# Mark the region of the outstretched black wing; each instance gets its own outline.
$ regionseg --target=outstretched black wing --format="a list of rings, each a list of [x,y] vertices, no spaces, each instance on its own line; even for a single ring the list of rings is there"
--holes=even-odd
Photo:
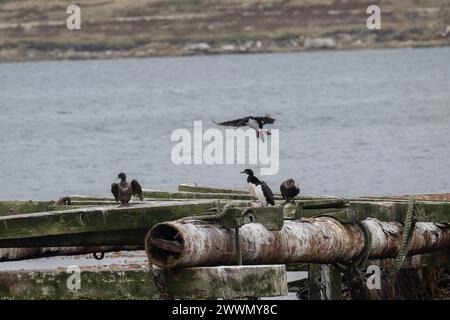
[[[111,191],[113,194],[116,201],[117,203],[119,200],[118,192],[119,188],[119,187],[117,183],[112,183],[111,186]]]
[[[263,124],[272,124],[276,121],[275,120],[269,113],[267,113],[262,117],[251,117],[258,121],[258,123]]]
[[[275,205],[273,192],[272,191],[269,187],[265,182],[261,182],[261,187],[264,195],[268,203],[272,205]]]
[[[134,179],[131,181],[132,195],[137,195],[142,202],[144,199],[142,190],[141,186],[138,182],[138,181]]]
[[[227,121],[219,123],[215,122],[217,124],[223,126],[227,126],[238,127],[245,126],[248,121],[250,117],[246,117],[244,118],[237,119],[235,120]]]

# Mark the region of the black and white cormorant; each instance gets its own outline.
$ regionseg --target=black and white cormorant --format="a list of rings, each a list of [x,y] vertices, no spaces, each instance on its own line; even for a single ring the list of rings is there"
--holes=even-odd
[[[224,126],[238,127],[247,126],[255,130],[258,138],[261,136],[262,140],[264,133],[271,135],[270,131],[267,130],[263,131],[263,126],[266,124],[272,124],[276,121],[268,112],[263,116],[249,116],[242,118],[234,120],[217,123],[216,124]]]
[[[128,204],[132,197],[137,195],[142,202],[144,200],[141,186],[138,181],[134,179],[129,184],[126,180],[126,176],[125,173],[119,173],[117,178],[120,179],[120,182],[112,183],[111,187],[111,191],[115,198],[116,202],[120,202],[124,205]]]
[[[293,179],[289,179],[285,181],[280,185],[280,189],[282,197],[286,200],[285,203],[286,204],[290,202],[293,202],[293,200],[300,192],[300,190]]]
[[[260,181],[256,176],[255,178],[253,171],[249,169],[247,169],[240,173],[248,174],[247,181],[248,189],[251,195],[258,199],[262,206],[271,205],[275,205],[273,193],[269,187],[264,181]]]

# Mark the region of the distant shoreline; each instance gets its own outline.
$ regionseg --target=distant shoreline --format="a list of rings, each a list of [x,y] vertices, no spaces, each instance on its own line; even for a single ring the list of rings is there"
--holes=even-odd
[[[384,1],[380,5],[380,29],[368,28],[368,2],[364,0],[337,1],[319,0],[294,0],[286,1],[264,0],[240,0],[231,2],[186,0],[181,2],[144,0],[135,2],[92,0],[89,5],[80,5],[80,29],[70,30],[67,26],[67,1],[55,0],[50,4],[29,0],[0,2],[0,62],[59,60],[113,59],[122,58],[161,57],[259,53],[305,52],[323,50],[349,50],[391,48],[406,48],[450,46],[450,7],[439,0],[415,1],[411,0],[395,1]]]
[[[234,55],[259,54],[286,53],[334,52],[387,49],[403,49],[408,48],[412,49],[450,47],[450,42],[438,42],[430,43],[416,42],[418,43],[405,42],[379,45],[363,46],[345,46],[330,48],[307,48],[301,47],[293,48],[277,46],[258,48],[252,48],[245,50],[225,50],[219,47],[215,47],[211,46],[207,49],[196,49],[191,51],[179,50],[174,50],[171,52],[154,52],[145,54],[138,49],[130,50],[119,50],[113,51],[109,50],[103,51],[75,51],[71,50],[67,51],[54,50],[48,51],[41,51],[33,50],[26,52],[22,52],[18,55],[11,51],[7,53],[5,49],[0,49],[0,63],[32,62],[45,61],[63,61],[104,60],[108,60],[130,58],[151,58],[174,57],[205,56]],[[205,43],[190,44],[194,47],[202,45],[206,48]]]

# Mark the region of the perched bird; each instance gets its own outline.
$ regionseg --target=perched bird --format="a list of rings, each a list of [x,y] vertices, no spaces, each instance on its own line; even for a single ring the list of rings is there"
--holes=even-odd
[[[59,205],[71,205],[71,198],[68,196],[64,197],[63,197],[57,200],[56,204]]]
[[[248,174],[247,181],[248,187],[250,194],[259,200],[262,206],[269,205],[275,205],[273,193],[269,187],[264,181],[260,181],[256,176],[255,178],[253,171],[249,169],[247,169],[240,173]]]
[[[272,124],[276,121],[268,112],[262,117],[248,116],[243,118],[234,120],[217,123],[216,124],[224,126],[238,127],[247,126],[255,130],[258,139],[261,135],[262,140],[264,132],[268,135],[271,135],[271,132],[267,130],[263,131],[263,126],[266,124]]]
[[[300,190],[293,179],[289,179],[285,181],[280,185],[280,189],[282,197],[286,200],[284,204],[295,201],[293,200],[300,192]]]
[[[116,202],[120,201],[124,205],[128,204],[132,197],[137,195],[142,202],[144,200],[141,186],[138,181],[134,179],[129,184],[126,180],[126,176],[125,173],[119,173],[117,178],[121,181],[117,183],[112,183],[111,187],[111,191],[115,198]]]

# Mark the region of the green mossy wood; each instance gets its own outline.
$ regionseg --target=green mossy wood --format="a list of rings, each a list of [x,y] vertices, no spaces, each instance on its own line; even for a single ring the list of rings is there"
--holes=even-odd
[[[167,270],[155,268],[155,272],[162,273],[165,280],[166,287],[170,297],[176,299],[233,299],[253,297],[265,297],[282,296],[287,295],[287,273],[284,265],[261,265],[257,266],[234,266],[206,267],[188,268],[176,270]]]

